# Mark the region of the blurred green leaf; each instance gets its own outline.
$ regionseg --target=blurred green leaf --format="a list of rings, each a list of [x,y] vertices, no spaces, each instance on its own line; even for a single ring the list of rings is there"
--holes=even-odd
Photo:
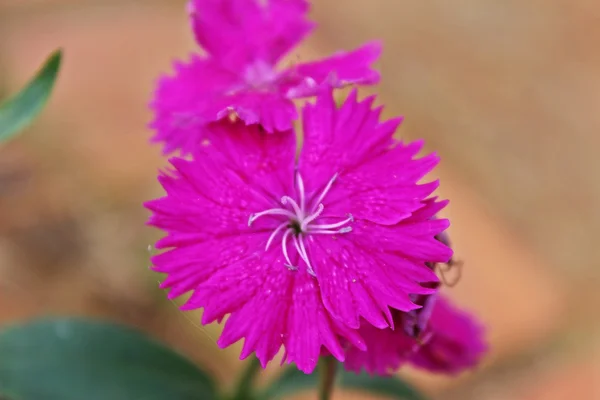
[[[280,399],[293,394],[307,390],[317,388],[319,383],[318,368],[310,375],[303,373],[293,366],[285,368],[285,369],[268,387],[264,393],[260,398],[267,400],[272,400]]]
[[[11,137],[30,124],[43,108],[51,92],[59,70],[62,56],[61,50],[58,50],[51,54],[35,77],[17,94],[12,98],[0,105],[0,142],[6,141]]]
[[[402,400],[425,400],[425,398],[420,394],[410,385],[397,377],[391,377],[371,376],[365,373],[358,375],[344,371],[339,386],[350,389],[355,389],[375,394],[385,395],[387,398]]]
[[[244,371],[243,371],[232,395],[231,400],[251,400],[255,398],[255,394],[253,389],[255,380],[258,375],[262,370],[261,365],[258,359],[253,356],[246,364]]]
[[[169,400],[216,400],[215,388],[211,378],[188,360],[142,333],[131,328],[104,322],[72,318],[45,319],[7,328],[0,333],[0,392],[16,396],[18,400]]]
[[[344,370],[342,365],[339,365],[339,371],[336,381],[335,388],[353,389],[386,396],[391,399],[406,400],[424,400],[426,399],[410,386],[410,385],[396,377],[389,377],[371,376],[365,373],[358,375]],[[289,367],[267,388],[261,399],[277,400],[296,393],[307,390],[317,388],[319,383],[319,377],[317,372],[307,375],[293,367]]]

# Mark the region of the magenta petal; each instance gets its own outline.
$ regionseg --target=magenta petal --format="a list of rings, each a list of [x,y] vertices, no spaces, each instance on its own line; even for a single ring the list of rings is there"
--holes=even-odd
[[[314,25],[305,18],[310,5],[304,0],[272,0],[264,2],[260,0],[192,0],[189,4],[190,18],[197,42],[223,65],[233,70],[239,69],[241,65],[248,64],[255,60],[260,59],[273,65],[286,53],[298,44],[312,29]]]
[[[430,195],[438,186],[437,181],[422,185],[397,183],[395,186],[392,173],[389,182],[379,185],[374,181],[361,180],[355,181],[345,175],[341,175],[336,186],[331,190],[330,195],[324,204],[328,211],[327,216],[342,217],[350,213],[355,219],[362,219],[384,225],[393,225],[411,216],[413,212],[422,207],[422,201]]]
[[[317,237],[309,237],[308,253],[314,264],[312,266],[320,284],[321,295],[326,308],[333,317],[350,328],[358,329],[360,317],[381,328],[390,325],[388,307],[409,311],[418,307],[409,299],[409,294],[422,291],[421,287],[411,275],[404,270],[402,265],[387,264],[384,258],[378,256],[379,251],[366,252],[351,241],[353,233],[343,236],[324,235]]]
[[[434,372],[450,374],[456,374],[477,365],[488,348],[483,339],[483,327],[469,315],[456,309],[445,299],[441,297],[433,304],[431,317],[425,331],[417,341],[405,333],[403,329],[377,329],[369,324],[362,322],[359,332],[366,343],[366,351],[351,346],[347,348],[346,355],[345,368],[358,373],[363,369],[370,373],[382,375],[389,375],[405,363],[409,362],[418,367]],[[407,314],[393,310],[393,316],[399,327]]]
[[[353,84],[373,84],[378,83],[381,75],[370,66],[380,57],[382,49],[381,44],[377,42],[371,42],[351,51],[341,51],[336,53],[331,56],[321,60],[297,65],[286,72],[287,76],[294,77],[301,83],[288,89],[288,95],[295,98],[312,96],[318,93],[320,84],[326,83],[331,86],[337,88]]]
[[[299,369],[307,373],[312,372],[318,361],[323,346],[340,361],[344,361],[344,352],[337,335],[342,335],[360,346],[362,342],[356,333],[340,328],[329,316],[323,307],[319,294],[318,285],[308,274],[290,272],[276,256],[277,252],[270,252],[262,257],[249,260],[245,263],[232,266],[218,272],[203,287],[207,291],[203,296],[189,301],[196,306],[204,305],[212,320],[225,312],[231,313],[218,344],[223,348],[245,338],[241,358],[245,358],[254,351],[264,367],[275,356],[281,347],[285,347],[287,361],[295,363]]]
[[[161,288],[170,288],[169,298],[175,298],[187,292],[195,290],[217,272],[222,265],[234,264],[254,251],[253,244],[258,245],[262,244],[267,238],[257,236],[245,235],[233,236],[207,240],[186,246],[178,247],[152,257],[153,269],[158,272],[166,273],[167,277],[161,284]]]
[[[239,118],[247,124],[260,124],[267,132],[283,132],[292,129],[292,121],[297,118],[297,111],[292,101],[284,97],[276,91],[255,91],[246,87],[236,76],[225,71],[213,61],[194,57],[190,63],[177,65],[175,76],[162,78],[156,91],[155,97],[151,105],[155,112],[155,118],[151,125],[155,129],[156,133],[152,140],[156,142],[165,142],[164,152],[168,153],[180,148],[183,153],[191,153],[204,140],[214,137],[214,122],[227,118],[231,112],[235,112]]]
[[[382,329],[378,329],[367,323],[362,323],[359,331],[365,341],[366,346],[366,350],[361,350],[355,347],[351,346],[346,350],[346,360],[343,367],[358,374],[363,370],[370,374],[375,374],[385,376],[389,376],[407,361],[408,357],[415,351],[417,345],[414,340],[403,334],[400,330]]]
[[[422,347],[410,358],[410,362],[416,366],[430,371],[451,374],[455,374],[477,365],[487,350],[487,345],[484,341],[484,327],[470,315],[454,307],[447,299],[440,297],[434,306],[429,325],[429,331],[430,337]]]
[[[241,176],[226,167],[226,159],[216,163],[213,158],[199,156],[195,161],[186,161],[182,159],[175,159],[171,161],[177,169],[176,176],[163,176],[163,181],[173,186],[165,197],[145,203],[145,207],[154,212],[148,223],[172,234],[191,233],[202,235],[207,238],[213,235],[225,235],[240,234],[248,231],[248,216],[256,209],[263,209],[269,206],[270,199],[247,184]]]
[[[430,197],[423,202],[425,206],[413,212],[411,216],[404,222],[421,221],[431,219],[437,219],[438,213],[448,205],[449,201],[447,200],[440,200],[436,197]],[[443,242],[445,244],[449,246],[449,243]]]
[[[340,216],[350,213],[356,218],[363,219],[386,225],[391,225],[409,217],[416,211],[422,207],[422,202],[439,186],[437,181],[422,185],[416,184],[438,164],[438,157],[431,155],[417,160],[405,155],[407,147],[399,143],[395,148],[385,151],[380,155],[340,175],[335,186],[327,197],[328,214]]]
[[[357,221],[354,225],[352,237],[355,242],[363,248],[378,252],[383,251],[392,253],[408,260],[420,260],[424,262],[444,263],[448,261],[452,255],[452,250],[435,238],[448,227],[449,221],[445,219],[402,222],[392,226],[385,226],[364,221]]]
[[[422,206],[422,202],[436,189],[437,182],[420,185],[420,181],[438,162],[438,158],[433,155],[418,159],[414,158],[422,146],[422,142],[407,144],[394,141],[392,136],[400,120],[393,120],[383,123],[379,122],[380,109],[372,109],[373,98],[368,98],[361,102],[357,101],[354,91],[340,108],[336,107],[330,90],[326,90],[318,96],[316,104],[304,106],[304,127],[305,139],[299,162],[299,168],[305,180],[309,182],[307,191],[313,195],[320,192],[329,180],[336,176],[335,182],[324,201],[327,216],[342,217],[350,214],[355,218],[387,225],[391,225],[409,217]]]
[[[399,121],[395,120],[384,123],[379,122],[380,110],[373,110],[371,106],[374,100],[373,96],[360,102],[356,98],[356,90],[352,92],[339,110],[336,106],[331,89],[320,92],[315,104],[306,104],[303,109],[303,120],[304,142],[299,161],[299,168],[305,180],[311,182],[310,190],[315,191],[319,190],[336,174],[341,174],[351,170],[367,160],[376,158],[393,144],[393,135]]]
[[[225,118],[232,110],[243,121],[247,124],[260,124],[263,129],[270,133],[284,132],[293,128],[293,121],[297,119],[297,111],[293,102],[277,92],[243,90],[236,94],[225,95],[215,100],[214,108],[220,110],[215,114],[217,119]]]
[[[203,141],[213,135],[210,123],[226,118],[232,113],[247,124],[259,124],[270,133],[290,130],[298,115],[291,98],[314,95],[321,83],[339,87],[349,84],[370,84],[378,81],[380,75],[370,67],[379,56],[382,47],[374,42],[349,52],[341,52],[321,61],[300,65],[282,72],[276,68],[277,62],[306,36],[314,26],[307,19],[309,4],[304,0],[191,0],[188,7],[193,29],[198,42],[208,54],[205,58],[194,57],[189,64],[177,64],[175,76],[161,78],[152,105],[156,117],[151,125],[156,131],[153,141],[164,143],[164,152],[169,153],[176,150],[189,153]]]
[[[228,120],[213,124],[212,128],[214,135],[211,141],[211,149],[217,150],[224,158],[228,168],[233,170],[249,185],[256,188],[260,187],[267,192],[269,198],[278,201],[283,193],[290,193],[293,189],[296,147],[296,137],[293,131],[280,132],[276,134],[266,133],[260,125],[245,126],[242,122],[230,123]]]
[[[152,140],[156,142],[165,142],[164,153],[169,153],[177,149],[181,149],[186,153],[190,152],[203,140],[210,137],[210,129],[207,128],[207,124],[218,119],[214,106],[214,102],[222,97],[223,93],[239,84],[239,79],[236,75],[226,71],[218,64],[211,60],[193,56],[189,63],[176,63],[174,76],[165,76],[159,80],[151,107],[155,111],[155,116],[151,126],[156,132]]]

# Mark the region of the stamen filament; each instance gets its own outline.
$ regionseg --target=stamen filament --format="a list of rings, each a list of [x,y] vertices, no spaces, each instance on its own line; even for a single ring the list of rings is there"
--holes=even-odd
[[[353,216],[349,213],[349,217],[345,220],[333,224],[319,225],[313,225],[309,228],[320,229],[333,229],[341,227],[346,224],[350,222],[353,222],[354,220]]]
[[[257,219],[263,216],[268,215],[280,215],[285,216],[290,218],[294,218],[297,216],[296,215],[289,211],[282,208],[273,208],[275,209],[270,209],[257,213],[251,214],[248,221],[248,226],[252,226],[250,225]]]
[[[319,204],[318,207],[317,211],[303,220],[300,226],[301,231],[306,231],[308,224],[320,216],[324,209],[324,208],[323,204]]]
[[[283,196],[281,199],[281,203],[284,205],[290,203],[296,214],[295,216],[294,214],[294,218],[297,218],[301,220],[304,218],[304,212],[298,205],[295,200],[288,196]]]
[[[300,200],[300,206],[301,210],[305,210],[305,193],[304,184],[301,176],[299,172],[296,175],[298,188]]]
[[[311,264],[304,244],[303,237],[304,236],[300,235],[297,240],[298,240],[300,247],[300,251],[299,252],[301,255],[307,266],[307,272],[311,275],[316,277],[316,275],[313,269]]]
[[[282,240],[282,250],[284,257],[287,262],[286,267],[293,270],[297,270],[297,267],[293,265],[289,257],[287,250],[287,239],[292,232],[293,234],[293,229],[288,229],[284,234]]]
[[[303,254],[302,250],[299,245],[299,240],[297,236],[294,236],[293,239],[295,247],[298,253],[302,259],[306,262],[308,262],[307,261],[304,254]]]
[[[327,235],[343,234],[348,233],[352,231],[352,227],[345,227],[338,230],[309,230],[308,233],[313,234],[329,234]]]
[[[315,203],[316,204],[320,204],[331,188],[334,182],[337,178],[338,174],[336,173],[330,180],[321,194]],[[314,211],[314,206],[312,211],[311,209],[311,215]]]
[[[269,238],[266,245],[265,250],[266,251],[269,249],[270,245],[276,236],[279,231],[289,225],[290,224],[286,221],[278,226],[272,233]]]

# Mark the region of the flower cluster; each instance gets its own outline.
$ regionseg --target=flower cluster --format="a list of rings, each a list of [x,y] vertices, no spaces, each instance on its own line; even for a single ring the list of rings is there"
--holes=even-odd
[[[348,85],[377,83],[379,76],[371,67],[380,54],[380,45],[373,43],[317,61],[279,69],[280,59],[309,34],[315,25],[307,19],[308,3],[304,0],[190,0],[188,11],[195,38],[206,54],[192,56],[188,63],[176,63],[174,75],[160,78],[153,102],[155,141],[163,143],[165,153],[180,151],[184,157],[170,158],[171,167],[158,177],[167,195],[144,204],[152,213],[149,224],[167,232],[155,247],[166,250],[152,258],[154,270],[168,275],[160,287],[169,289],[169,299],[191,292],[182,310],[203,309],[202,324],[227,321],[217,344],[224,348],[244,338],[241,359],[255,353],[264,367],[283,348],[283,359],[309,374],[324,353],[335,357],[351,370],[387,374],[406,362],[434,371],[454,373],[476,364],[485,350],[480,325],[439,296],[438,266],[452,263],[452,251],[443,233],[450,222],[437,216],[447,203],[432,196],[439,182],[420,182],[439,163],[436,154],[419,157],[423,142],[404,143],[393,138],[401,118],[380,122],[381,107],[373,107],[374,97],[359,100],[355,88],[339,108],[332,97],[335,89]],[[302,146],[298,145],[293,122],[299,117],[294,100],[305,97],[316,98],[301,108]]]

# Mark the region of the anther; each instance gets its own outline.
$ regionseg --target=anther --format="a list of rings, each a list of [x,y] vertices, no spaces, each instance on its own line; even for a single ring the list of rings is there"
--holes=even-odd
[[[303,211],[298,205],[295,200],[288,196],[284,196],[281,198],[281,202],[284,206],[285,205],[289,203],[292,207],[293,208],[297,218],[301,219],[305,216]]]

